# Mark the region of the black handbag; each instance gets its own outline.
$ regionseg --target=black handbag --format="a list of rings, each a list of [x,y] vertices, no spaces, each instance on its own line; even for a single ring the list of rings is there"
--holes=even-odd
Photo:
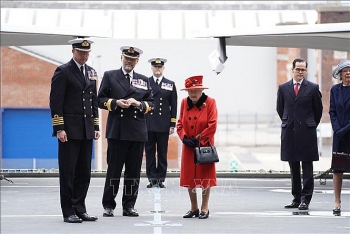
[[[194,163],[197,164],[206,164],[219,162],[219,158],[217,152],[216,147],[211,145],[210,141],[208,141],[208,146],[200,146],[200,142],[201,134],[199,136],[198,143],[198,147],[195,147],[194,150]]]
[[[332,154],[332,158],[331,169],[340,170],[348,172],[350,172],[350,155],[349,153],[339,152],[333,152]]]
[[[347,152],[349,153],[341,152],[332,152],[332,156],[331,169],[339,170],[347,172],[350,172],[350,152],[347,145],[346,144]]]

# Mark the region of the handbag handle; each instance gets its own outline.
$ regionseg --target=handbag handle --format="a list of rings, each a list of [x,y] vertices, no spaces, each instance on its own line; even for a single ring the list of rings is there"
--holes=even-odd
[[[333,154],[339,155],[337,154],[346,155],[349,157],[350,157],[350,152],[349,147],[346,143],[347,142],[343,139],[339,140],[342,141],[344,141],[345,143],[345,145],[348,152],[347,153],[343,152],[338,152],[338,149],[335,153],[334,151]],[[339,143],[338,146],[337,148],[339,148]]]
[[[198,147],[200,150],[200,143],[202,134],[200,132],[198,140]],[[209,139],[208,141],[208,145],[212,148],[213,147]]]

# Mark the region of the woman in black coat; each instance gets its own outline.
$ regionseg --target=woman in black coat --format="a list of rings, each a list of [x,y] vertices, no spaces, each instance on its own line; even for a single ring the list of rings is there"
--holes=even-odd
[[[333,152],[341,152],[350,153],[350,60],[342,60],[337,66],[331,75],[336,79],[340,79],[340,83],[336,84],[331,88],[330,97],[330,106],[329,111],[332,127],[334,132],[333,137]],[[337,215],[341,213],[341,191],[343,178],[343,174],[344,170],[333,169],[333,182],[335,198],[333,213]]]

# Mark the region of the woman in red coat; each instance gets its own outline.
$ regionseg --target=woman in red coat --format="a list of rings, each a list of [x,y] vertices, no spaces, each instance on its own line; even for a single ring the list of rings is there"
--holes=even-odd
[[[217,126],[217,118],[218,114],[215,99],[209,97],[203,93],[203,89],[208,89],[202,85],[203,76],[194,76],[185,80],[185,88],[180,90],[188,90],[188,97],[182,100],[180,110],[180,115],[177,124],[177,133],[182,141],[183,142],[182,151],[180,177],[180,186],[188,188],[191,205],[191,209],[182,217],[185,218],[199,217],[199,219],[205,219],[209,217],[209,209],[208,205],[210,193],[210,187],[216,186],[216,173],[215,164],[194,164],[194,149],[198,144],[199,135],[201,134],[200,145],[204,146],[208,145],[208,140],[214,146],[214,136]],[[197,200],[196,188],[202,188],[202,198],[201,213],[199,210]]]

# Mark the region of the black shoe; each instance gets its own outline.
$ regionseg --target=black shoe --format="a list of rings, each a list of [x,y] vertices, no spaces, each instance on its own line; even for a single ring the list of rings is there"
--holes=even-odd
[[[136,217],[140,216],[139,215],[135,209],[133,208],[129,208],[127,209],[123,209],[123,216]]]
[[[333,214],[336,215],[340,215],[341,213],[341,211],[340,207],[337,207],[333,209]]]
[[[295,202],[293,200],[293,202],[284,206],[284,208],[298,208],[300,204],[301,203]]]
[[[76,215],[72,215],[66,218],[64,218],[64,222],[71,223],[81,223],[84,221],[81,219]]]
[[[309,205],[304,202],[302,202],[298,207],[299,210],[308,210],[309,209]]]
[[[96,221],[98,218],[95,216],[91,216],[86,213],[82,213],[84,214],[78,214],[78,217],[84,221]]]
[[[207,212],[201,211],[201,213],[199,215],[199,219],[207,219],[209,216],[209,209]]]
[[[114,210],[111,208],[105,208],[103,215],[105,217],[113,217],[114,215]]]
[[[150,182],[147,186],[147,188],[151,188],[159,186],[158,185],[156,181],[150,181]]]
[[[194,216],[195,217],[199,217],[199,209],[198,209],[194,211],[189,210],[183,217],[184,218],[192,218]]]
[[[159,188],[166,188],[166,186],[162,183],[164,182],[159,182],[158,184]]]

